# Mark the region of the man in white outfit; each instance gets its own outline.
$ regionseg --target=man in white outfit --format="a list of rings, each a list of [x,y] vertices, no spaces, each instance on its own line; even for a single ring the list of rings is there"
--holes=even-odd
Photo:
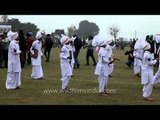
[[[73,57],[72,53],[73,53],[70,48],[70,40],[68,36],[62,35],[61,42],[61,44],[64,46],[61,48],[60,55],[60,60],[61,74],[62,78],[61,76],[62,86],[62,90],[65,94],[66,93],[70,92],[70,88],[69,90],[68,85],[70,79],[72,75],[72,68],[73,68],[72,64],[73,66],[72,61]]]
[[[8,54],[8,71],[6,81],[6,89],[16,89],[20,88],[21,82],[21,69],[20,60],[20,56],[21,50],[20,52],[19,48],[18,33],[16,32],[11,32],[11,31],[9,32],[13,34],[10,34],[10,39],[11,41],[9,45]]]
[[[153,88],[154,82],[153,75],[154,77],[153,71],[153,67],[156,62],[157,62],[158,58],[154,60],[153,61],[151,53],[150,50],[151,52],[151,47],[149,43],[147,43],[147,45],[144,49],[144,53],[142,63],[142,69],[141,76],[142,74],[141,79],[141,84],[143,84],[143,91],[142,89],[143,93],[143,98],[146,100],[151,101],[155,100],[151,97],[151,95]]]
[[[36,39],[33,43],[30,49],[32,56],[31,54],[32,67],[32,71],[31,78],[35,80],[39,80],[43,79],[43,72],[42,65],[41,61],[43,53],[42,55],[42,36],[40,32],[37,32]]]
[[[159,65],[158,70],[155,75],[154,78],[154,84],[160,83],[160,62],[159,60]],[[154,40],[155,39],[157,43],[160,43],[160,34],[158,34],[154,36]],[[157,54],[160,59],[160,46],[157,51]]]
[[[98,53],[98,62],[96,66],[95,72],[95,76],[96,75],[98,76],[99,86],[99,91],[100,95],[105,96],[109,95],[108,94],[105,90],[106,86],[108,82],[108,77],[110,72],[109,65],[110,64],[115,60],[111,61],[110,61],[108,56],[107,55],[107,49],[104,47],[106,47],[106,43],[104,39],[104,38],[101,37],[97,35],[97,37],[96,35],[93,39],[92,45],[95,47],[98,47],[97,51]]]
[[[142,64],[142,60],[144,49],[144,48],[147,43],[144,38],[137,40],[134,47],[134,53],[133,51],[134,61],[134,75],[138,77],[140,77],[140,73]]]

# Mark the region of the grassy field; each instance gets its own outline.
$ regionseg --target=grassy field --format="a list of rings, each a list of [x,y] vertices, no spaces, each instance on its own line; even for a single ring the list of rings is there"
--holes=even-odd
[[[61,93],[61,84],[60,77],[61,79],[60,69],[59,56],[60,48],[53,48],[52,50],[50,62],[46,63],[43,57],[43,62],[44,80],[30,80],[31,69],[32,69],[30,65],[26,65],[22,70],[22,82],[21,89],[13,90],[6,90],[5,85],[7,70],[6,68],[0,68],[0,105],[156,105],[160,104],[160,86],[156,85],[156,87],[153,91],[152,97],[156,100],[152,102],[142,100],[142,86],[140,83],[140,79],[133,76],[133,70],[128,68],[125,64],[127,57],[123,53],[128,49],[122,50],[114,50],[115,57],[120,58],[121,62],[115,62],[114,72],[113,73],[113,77],[109,78],[108,88],[108,92],[110,92],[109,96],[99,96],[97,92],[98,90],[98,82],[97,78],[94,74],[95,66],[92,65],[92,61],[90,58],[90,66],[85,66],[86,61],[85,57],[86,49],[81,49],[79,60],[81,65],[79,69],[74,69],[74,75],[71,79],[69,83],[69,87],[71,88],[71,93],[67,94]],[[97,56],[95,51],[95,56],[97,61]],[[156,71],[158,69],[155,69],[155,73]]]

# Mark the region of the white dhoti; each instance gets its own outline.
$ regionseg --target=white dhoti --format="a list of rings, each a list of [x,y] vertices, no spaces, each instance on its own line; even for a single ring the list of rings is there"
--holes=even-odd
[[[135,75],[139,73],[140,73],[142,64],[142,61],[140,59],[134,58],[134,73]]]
[[[145,84],[144,83],[143,90],[143,97],[148,98],[146,97],[150,97],[151,94],[153,89],[153,84],[149,83]]]
[[[143,91],[142,89],[143,93],[143,97],[148,98],[146,97],[150,97],[151,94],[153,89],[154,80],[153,75],[154,75],[153,72],[153,68],[147,69],[143,67],[142,68],[141,79],[141,83],[143,86]]]
[[[102,92],[104,92],[105,86],[108,82],[108,76],[105,76],[102,74],[98,76],[99,86],[99,90],[100,94]]]
[[[33,65],[32,67],[32,71],[31,78],[34,79],[38,79],[43,77],[43,73],[42,66],[40,65]]]
[[[114,66],[113,62],[112,64],[109,64],[110,73],[109,74],[110,76],[113,72]]]
[[[62,76],[61,80],[62,82],[62,90],[66,88],[68,84],[71,77],[69,76]]]
[[[158,84],[156,83],[160,82],[160,70],[158,70],[154,77],[154,84]]]
[[[141,66],[136,66],[138,65],[134,66],[134,75],[135,75],[139,73],[140,73],[141,69]]]
[[[19,72],[8,72],[7,74],[6,85],[6,89],[16,89],[14,88],[20,87],[21,83],[21,73]]]

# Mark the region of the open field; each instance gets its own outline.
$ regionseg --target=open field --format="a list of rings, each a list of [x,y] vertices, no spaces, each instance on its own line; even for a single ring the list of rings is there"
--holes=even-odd
[[[85,66],[86,61],[85,57],[86,49],[81,49],[79,57],[81,65],[79,69],[74,69],[74,75],[71,79],[69,85],[71,89],[71,93],[67,94],[61,93],[61,82],[60,80],[61,76],[60,71],[59,56],[60,48],[53,48],[52,50],[50,62],[46,63],[43,56],[43,62],[44,80],[30,80],[31,69],[32,69],[30,65],[26,65],[22,70],[22,82],[21,89],[13,90],[6,90],[5,85],[7,70],[6,68],[0,68],[0,105],[160,105],[160,86],[156,84],[156,88],[153,91],[152,97],[156,100],[152,102],[142,100],[142,86],[140,83],[140,79],[133,76],[133,70],[128,68],[125,64],[126,59],[127,61],[127,56],[124,55],[124,52],[128,49],[122,50],[114,50],[114,56],[122,61],[118,62],[116,60],[113,75],[113,77],[109,78],[108,88],[108,92],[110,92],[109,96],[99,96],[97,92],[98,90],[98,82],[97,78],[94,74],[95,66],[92,65],[92,61],[90,58],[90,66]],[[95,51],[95,57],[97,61],[97,56]],[[156,73],[157,68],[155,68]]]

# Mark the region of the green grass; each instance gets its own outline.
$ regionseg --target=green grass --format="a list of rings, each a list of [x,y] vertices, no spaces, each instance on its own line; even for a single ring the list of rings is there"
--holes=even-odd
[[[90,58],[90,66],[85,66],[86,61],[85,57],[86,49],[81,49],[80,55],[79,57],[81,65],[79,69],[74,69],[74,77],[72,77],[69,83],[69,87],[72,89],[72,93],[66,94],[60,92],[61,88],[61,82],[60,80],[61,76],[60,69],[59,56],[60,48],[53,48],[52,50],[50,62],[46,63],[43,57],[43,62],[44,80],[30,80],[31,69],[32,69],[30,65],[26,65],[24,69],[22,69],[22,82],[21,89],[13,90],[6,90],[5,85],[7,70],[8,69],[4,68],[0,69],[0,105],[155,105],[160,104],[160,86],[157,85],[155,89],[154,88],[152,96],[156,99],[152,102],[142,100],[142,86],[139,78],[135,78],[133,74],[133,70],[128,68],[125,64],[127,58],[124,54],[125,50],[114,50],[115,57],[120,58],[121,62],[117,62],[116,60],[112,79],[110,77],[107,88],[111,91],[110,95],[106,97],[100,96],[97,94],[98,88],[98,82],[97,78],[94,74],[95,66],[92,66],[92,61]],[[97,56],[95,51],[95,56],[97,61]],[[54,90],[58,92],[57,93],[53,93]],[[49,89],[48,93],[44,92]],[[155,73],[156,71],[158,69],[155,69]]]

